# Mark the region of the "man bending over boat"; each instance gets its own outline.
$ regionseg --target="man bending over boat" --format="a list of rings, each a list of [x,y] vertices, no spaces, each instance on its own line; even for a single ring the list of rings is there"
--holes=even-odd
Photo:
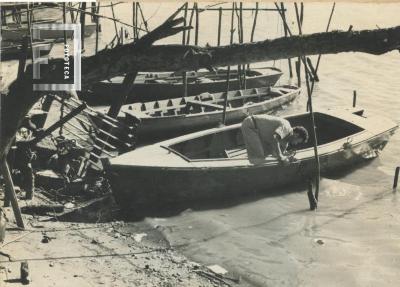
[[[296,126],[292,128],[288,120],[278,117],[264,114],[262,115],[257,115],[249,116],[243,120],[241,128],[247,151],[249,161],[254,164],[261,164],[265,162],[266,156],[271,155],[275,157],[283,164],[287,164],[290,162],[290,158],[285,154],[289,144],[291,148],[308,141],[308,132],[303,126]]]

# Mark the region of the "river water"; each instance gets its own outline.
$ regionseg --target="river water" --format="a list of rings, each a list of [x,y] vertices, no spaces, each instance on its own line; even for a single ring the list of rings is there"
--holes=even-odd
[[[305,187],[296,186],[271,191],[272,195],[261,198],[248,198],[240,202],[228,202],[211,208],[189,209],[176,216],[161,218],[148,218],[144,220],[160,229],[171,244],[193,260],[208,265],[217,264],[241,277],[242,286],[378,286],[397,286],[400,279],[400,206],[396,195],[391,189],[395,166],[400,165],[400,133],[396,133],[379,157],[365,164],[322,179],[319,208],[317,212],[309,211]],[[322,56],[319,72],[320,81],[314,90],[314,107],[352,106],[353,89],[358,91],[357,106],[365,108],[367,114],[382,114],[400,123],[400,55],[397,50],[380,56],[358,53],[346,53]],[[400,24],[400,4],[352,4],[339,2],[336,6],[330,30],[347,30],[351,24],[354,30],[392,27]],[[326,28],[332,3],[306,3],[303,33],[323,32]],[[277,37],[283,33],[282,25],[276,12],[260,12],[255,33],[255,40]],[[200,16],[199,45],[216,45],[218,12],[202,12]],[[164,3],[142,3],[144,14],[151,29],[168,17],[179,5]],[[126,22],[131,23],[131,4],[121,4],[114,9],[117,17]],[[102,46],[111,40],[115,32],[113,23],[103,19]],[[306,96],[304,91],[297,101],[282,111],[282,114],[305,110]],[[287,61],[278,61],[274,63],[260,63],[252,67],[274,65],[286,72],[280,84],[288,83]],[[228,44],[230,13],[225,11],[223,17],[222,44]],[[245,41],[249,41],[253,15],[248,11],[244,16],[244,29]],[[288,3],[288,20],[293,33],[297,33],[293,4]],[[181,36],[175,36],[162,41],[162,43],[181,43]],[[110,16],[111,8],[105,8],[100,12]],[[86,45],[93,47],[93,36]],[[273,8],[273,4],[264,4],[259,6]],[[311,57],[314,64],[317,57]],[[88,47],[86,54],[92,53]]]

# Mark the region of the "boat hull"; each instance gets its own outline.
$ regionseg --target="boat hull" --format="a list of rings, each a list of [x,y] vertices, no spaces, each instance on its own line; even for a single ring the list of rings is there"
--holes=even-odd
[[[126,101],[126,104],[176,98],[183,96],[183,84],[159,83],[135,83],[130,91]],[[122,92],[121,83],[111,82],[99,82],[93,88],[93,94],[84,96],[83,100],[84,100],[91,105],[110,105],[115,97]],[[222,81],[218,81],[198,83],[188,83],[187,88],[187,95],[190,96],[197,95],[205,92],[214,93],[222,92],[226,91],[226,80]],[[268,86],[274,86],[281,76],[282,72],[275,71],[274,73],[251,77],[246,78],[246,89],[256,88]],[[240,89],[239,79],[231,79],[229,83],[230,90],[236,90]]]
[[[20,42],[28,33],[28,27],[17,27],[15,28],[3,28],[1,32],[3,40],[7,41],[11,41]],[[40,30],[40,39],[64,39],[64,30],[48,30],[42,29],[44,30]],[[85,37],[89,37],[95,32],[96,26],[95,24],[89,24],[85,26]],[[73,30],[65,30],[66,37],[70,39],[73,35]]]
[[[315,162],[314,157],[310,148],[306,157],[301,156],[299,161],[284,166],[275,161],[271,164],[261,165],[237,165],[232,160],[232,165],[214,166],[196,166],[196,164],[189,164],[183,167],[177,166],[141,166],[134,163],[129,164],[111,163],[106,164],[106,171],[115,199],[122,208],[127,210],[136,209],[144,210],[148,206],[156,206],[206,200],[220,200],[258,193],[266,193],[273,188],[300,182],[307,182],[315,173]],[[378,152],[384,148],[397,126],[393,125],[387,129],[375,135],[370,135],[363,132],[363,139],[352,144],[348,142],[349,138],[336,141],[334,145],[321,148],[320,163],[322,174],[326,174],[376,157]]]
[[[217,111],[215,112],[211,112],[176,116],[162,117],[153,117],[141,118],[141,122],[137,129],[139,139],[156,139],[167,138],[199,130],[218,126],[222,120],[222,111]],[[239,108],[231,109],[227,109],[226,114],[226,124],[232,124],[237,123],[244,119],[249,114],[270,113],[293,101],[300,94],[300,90],[299,90],[277,98],[258,104],[253,104]]]

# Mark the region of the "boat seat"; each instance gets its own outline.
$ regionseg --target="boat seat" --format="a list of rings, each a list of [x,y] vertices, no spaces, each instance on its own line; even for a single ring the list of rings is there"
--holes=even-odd
[[[245,147],[241,148],[240,148],[229,150],[225,150],[225,154],[227,158],[234,158],[242,156],[247,155],[247,151]]]
[[[187,105],[197,106],[204,107],[212,108],[218,110],[222,110],[225,108],[221,105],[215,104],[207,102],[203,102],[195,100],[188,100],[186,104]]]

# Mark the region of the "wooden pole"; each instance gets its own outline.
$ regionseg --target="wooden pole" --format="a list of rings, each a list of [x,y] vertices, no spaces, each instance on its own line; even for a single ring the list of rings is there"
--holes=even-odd
[[[224,96],[224,107],[223,111],[222,124],[225,125],[226,121],[226,113],[228,98],[229,89],[230,77],[230,66],[228,66],[227,71],[227,82],[226,86],[227,86],[226,90],[226,94]],[[233,42],[233,38],[234,28],[233,30],[234,24],[234,13],[235,3],[233,3],[232,6],[231,22],[230,37],[230,44],[234,43]]]
[[[194,8],[196,4],[194,2],[193,7],[193,9],[191,9],[191,13],[188,26],[191,26],[192,24],[194,14],[195,10]],[[189,45],[190,42],[191,30],[192,29],[188,30],[186,45]]]
[[[138,11],[139,3],[136,3],[135,10],[135,26],[136,36],[136,40],[139,39],[140,35],[139,37],[140,30],[139,32],[138,21]]]
[[[122,91],[120,95],[121,96],[118,96],[116,101],[111,105],[109,110],[107,114],[110,117],[115,118],[117,117],[122,106],[126,101],[126,99],[129,95],[132,89],[132,86],[134,82],[138,72],[134,71],[136,72],[130,73],[129,73],[125,76],[123,81],[122,84]]]
[[[1,168],[5,183],[5,191],[7,194],[8,198],[11,202],[11,204],[14,214],[16,220],[17,226],[23,229],[25,229],[25,227],[21,212],[18,203],[17,197],[15,191],[14,186],[9,168],[7,163],[5,159],[4,158],[1,162]]]
[[[86,7],[86,2],[82,2],[81,4],[81,8],[82,10],[80,14],[81,32],[81,45],[82,51],[84,51],[84,47],[85,31],[85,19],[86,13],[85,15]]]
[[[99,17],[97,16],[93,16],[95,17],[96,29],[96,38],[95,51],[96,55],[98,53],[99,39]],[[96,14],[98,14],[100,8],[100,4],[99,2],[97,9]]]
[[[68,4],[70,15],[71,23],[74,23],[75,18],[74,13],[75,12],[71,9],[70,8],[72,7],[72,3],[71,2],[69,3]]]
[[[243,43],[244,41],[244,36],[243,19],[243,4],[244,3],[240,2],[240,11],[239,9],[240,15],[240,24],[241,42],[239,43]],[[246,66],[244,63],[241,67],[242,75],[242,88],[245,89],[246,89]]]
[[[284,33],[285,37],[288,37],[288,32],[287,25],[285,25],[286,21],[285,9],[284,4],[282,1],[281,4],[282,18],[284,29]],[[291,58],[288,58],[289,75],[291,79],[293,76],[292,65]]]
[[[63,24],[66,24],[66,4],[64,1],[63,6]],[[65,38],[67,38],[66,34],[66,30],[63,31],[64,41],[64,45],[68,44],[67,43],[67,39]]]
[[[332,6],[331,12],[329,18],[327,26],[325,32],[328,32],[329,30],[332,18],[335,8],[335,1]],[[320,62],[322,55],[323,54],[319,54],[317,61],[317,63],[315,69],[315,74],[317,75],[318,70]],[[317,78],[316,80],[318,81]]]
[[[138,8],[141,15],[141,18],[143,23],[145,27],[146,32],[148,33],[149,31],[148,24],[144,16],[144,14],[141,6],[139,2],[138,3]]]
[[[353,108],[357,107],[356,106],[357,96],[357,92],[355,89],[353,92]]]
[[[137,40],[136,39],[136,34],[135,19],[136,3],[137,2],[132,2],[132,25],[133,41]]]
[[[196,1],[195,5],[196,3],[195,11],[196,17],[195,21],[196,19],[195,26],[195,43],[196,47],[198,45],[199,29],[199,13],[198,4]]]
[[[219,8],[218,29],[217,46],[220,46],[221,42],[221,33],[222,17],[222,7]]]
[[[396,189],[398,185],[399,174],[400,172],[400,167],[396,167],[395,172],[395,174],[393,184],[393,189]]]
[[[183,25],[186,26],[187,24],[187,16],[188,6],[188,2],[185,3],[184,14],[184,20]],[[182,45],[185,45],[186,41],[186,30],[183,30],[182,33]]]
[[[319,193],[320,171],[320,164],[318,152],[318,145],[316,128],[315,119],[313,111],[312,98],[312,93],[309,81],[310,81],[306,68],[305,64],[304,66],[306,81],[308,100],[309,109],[311,125],[311,129],[313,141],[314,155],[316,167],[315,174],[315,206],[311,209],[315,209],[317,208]],[[305,62],[305,59],[302,60]]]
[[[20,80],[21,80],[24,74],[25,70],[26,61],[28,52],[29,39],[28,36],[25,36],[22,41],[21,54],[20,54],[18,70],[17,79]]]
[[[186,71],[182,73],[183,91],[183,97],[187,97],[187,75]],[[184,20],[183,25],[186,26],[187,24],[187,16],[188,6],[188,2],[185,3],[184,14]],[[186,30],[182,31],[182,45],[185,45],[186,43]]]
[[[113,19],[114,24],[115,34],[117,38],[118,43],[120,43],[121,39],[120,39],[118,30],[117,26],[117,22],[115,21],[116,17],[115,19],[114,5],[113,2],[110,2],[111,6],[110,5],[112,13],[112,17],[114,20]]]
[[[254,40],[254,35],[257,22],[258,12],[259,7],[259,3],[257,2],[256,1],[256,5],[254,18],[252,28],[250,39],[250,42],[253,42]],[[247,69],[250,69],[250,64],[248,64],[247,67]]]
[[[302,27],[299,12],[297,2],[294,3],[295,8],[297,24],[298,24],[299,35],[302,35]],[[296,63],[296,69],[298,80],[298,87],[301,87],[301,73],[300,75],[301,67],[301,61],[300,57],[298,57],[298,61]]]

